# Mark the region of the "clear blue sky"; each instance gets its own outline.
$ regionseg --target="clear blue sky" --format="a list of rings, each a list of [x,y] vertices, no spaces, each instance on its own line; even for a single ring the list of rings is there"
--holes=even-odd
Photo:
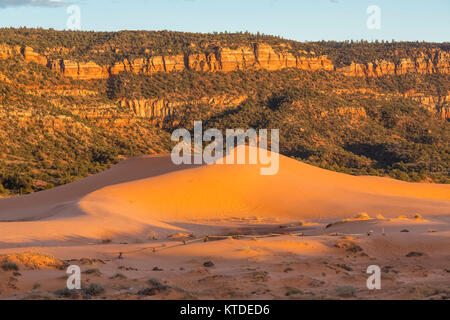
[[[68,6],[72,4],[80,5],[81,13],[81,30],[113,31],[126,29],[130,30],[172,30],[197,32],[230,31],[246,31],[277,35],[287,38],[301,41],[310,40],[345,40],[356,39],[378,40],[432,41],[441,42],[450,41],[450,0],[272,0],[0,0],[0,27],[18,27],[22,26],[61,29],[66,29],[69,15],[66,11]],[[381,29],[368,29],[366,23],[369,16],[366,11],[369,5],[377,5],[381,10]]]

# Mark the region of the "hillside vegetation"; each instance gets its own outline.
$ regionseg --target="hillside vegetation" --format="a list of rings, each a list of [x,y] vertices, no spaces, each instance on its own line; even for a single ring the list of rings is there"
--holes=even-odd
[[[204,127],[227,128],[280,128],[280,150],[282,154],[328,169],[358,175],[388,176],[406,181],[450,183],[450,124],[447,118],[450,83],[450,75],[445,73],[424,74],[411,72],[400,75],[385,75],[377,77],[352,77],[330,70],[311,71],[288,67],[278,70],[250,69],[225,72],[203,72],[191,70],[145,74],[121,72],[105,79],[75,80],[38,63],[27,61],[19,53],[0,59],[0,193],[4,196],[34,192],[70,182],[104,170],[124,158],[146,154],[168,153],[171,149],[170,133],[177,127],[192,129],[194,120],[204,120]],[[79,61],[94,61],[102,65],[133,58],[182,53],[204,53],[216,46],[236,48],[258,42],[268,43],[277,51],[288,51],[295,55],[316,56],[324,54],[338,67],[384,59],[392,61],[415,57],[421,49],[440,50],[449,53],[449,44],[415,43],[320,42],[301,43],[270,36],[244,33],[200,34],[195,33],[126,31],[116,33],[76,32],[33,29],[0,29],[0,44],[30,46],[38,53],[49,57]]]

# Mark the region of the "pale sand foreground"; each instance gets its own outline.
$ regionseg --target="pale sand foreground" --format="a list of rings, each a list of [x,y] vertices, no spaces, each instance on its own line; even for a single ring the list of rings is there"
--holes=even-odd
[[[450,298],[450,185],[414,184],[383,178],[350,176],[320,169],[284,157],[280,158],[280,172],[274,176],[261,176],[257,165],[174,166],[168,156],[127,159],[108,171],[72,184],[24,197],[0,200],[0,263],[4,254],[35,252],[49,254],[63,260],[60,264],[79,264],[83,270],[98,269],[82,275],[85,288],[92,282],[104,284],[106,291],[97,297],[128,299],[143,298],[165,299],[218,298],[233,299],[314,298]],[[65,271],[42,263],[35,271],[29,261],[14,260],[20,265],[20,272],[0,270],[0,298],[56,298],[54,291],[65,286]],[[366,288],[367,266],[376,264],[383,268],[381,291],[370,291]],[[157,289],[145,281],[156,277],[164,284]],[[237,238],[214,236],[243,235]],[[215,266],[203,266],[210,260]],[[423,218],[412,218],[419,213]],[[363,213],[359,219],[350,219]],[[45,261],[39,255],[35,260]]]

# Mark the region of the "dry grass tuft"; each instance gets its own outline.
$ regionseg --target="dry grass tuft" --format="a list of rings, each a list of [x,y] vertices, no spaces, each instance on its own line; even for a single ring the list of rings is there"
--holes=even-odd
[[[1,255],[0,258],[0,263],[14,263],[19,266],[23,266],[26,268],[35,269],[40,270],[38,269],[54,268],[59,269],[63,269],[68,265],[63,261],[50,255],[39,253],[30,252],[28,253]]]

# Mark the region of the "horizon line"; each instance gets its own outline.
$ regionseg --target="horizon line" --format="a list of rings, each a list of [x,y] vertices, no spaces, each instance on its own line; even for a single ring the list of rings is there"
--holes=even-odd
[[[317,40],[296,40],[273,34],[268,34],[261,32],[257,32],[255,33],[247,31],[220,31],[204,32],[186,31],[163,29],[132,29],[102,30],[76,30],[52,28],[34,27],[13,27],[0,27],[0,30],[8,29],[19,30],[39,30],[46,31],[90,33],[109,33],[132,32],[167,32],[176,33],[209,35],[222,34],[248,34],[248,35],[279,38],[283,40],[304,43],[336,42],[341,43],[352,42],[360,43],[365,42],[370,43],[374,43],[378,42],[382,44],[391,43],[418,43],[441,44],[450,44],[450,41],[409,40],[385,39],[356,39],[334,40],[327,39]]]

